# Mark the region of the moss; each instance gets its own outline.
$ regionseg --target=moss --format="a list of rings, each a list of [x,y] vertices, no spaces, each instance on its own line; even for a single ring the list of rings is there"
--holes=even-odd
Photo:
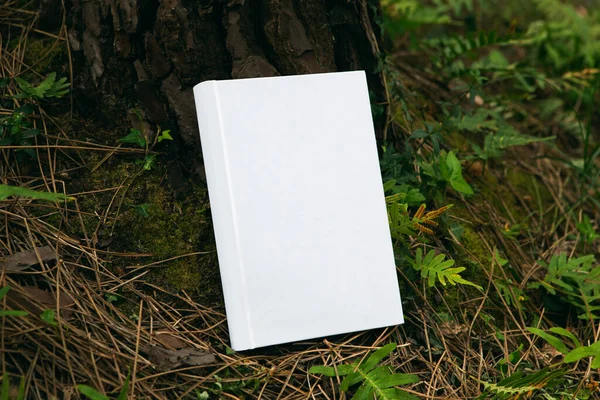
[[[128,158],[113,156],[92,173],[91,169],[99,164],[105,154],[90,155],[90,171],[70,184],[71,191],[104,191],[78,196],[80,210],[90,214],[82,216],[83,223],[88,234],[96,232],[99,240],[113,239],[108,250],[120,252],[150,254],[150,256],[137,258],[111,257],[105,258],[115,271],[131,265],[143,265],[173,259],[153,266],[144,278],[146,282],[165,288],[174,293],[183,290],[212,306],[222,306],[221,289],[217,261],[214,251],[216,247],[209,212],[207,188],[203,185],[189,182],[178,195],[165,181],[166,165],[161,165],[160,155],[158,163],[152,170],[140,172],[142,167],[134,162],[136,157]],[[109,219],[97,230],[100,219],[95,213],[101,214],[110,206],[109,216],[117,218]],[[80,223],[70,223],[74,234],[83,235]],[[206,252],[209,254],[189,255],[196,252]],[[121,187],[118,191],[105,189]]]
[[[61,77],[68,75],[68,55],[65,42],[56,40],[56,39],[47,37],[37,38],[30,37],[26,44],[24,59],[24,63],[28,66],[32,66],[35,71],[43,75],[45,75],[51,72],[55,72]],[[24,73],[23,78],[27,80],[35,76],[31,73]]]
[[[180,261],[171,263],[165,270],[164,278],[170,287],[180,290],[192,291],[194,292],[197,290],[203,276],[203,275],[198,267],[197,269],[195,263],[191,263],[187,261]]]
[[[482,273],[481,269],[488,267],[489,263],[485,262],[492,256],[484,240],[479,233],[480,230],[485,230],[484,226],[466,223],[461,223],[461,234],[459,240],[462,246],[456,246],[454,254],[452,255],[456,262],[456,266],[467,268],[462,274],[464,278],[483,287],[488,283],[486,274]],[[459,203],[452,208],[451,215],[467,221],[472,220],[472,216],[463,204]],[[474,290],[473,294],[478,291],[476,289],[469,287],[464,290]],[[482,220],[487,218],[483,215],[481,215]]]
[[[545,185],[538,182],[536,177],[533,176],[516,167],[511,167],[506,172],[506,179],[515,189],[518,193],[522,194],[526,201],[531,201],[533,209],[539,204],[541,204],[544,210],[554,205],[555,203],[551,193]]]
[[[464,230],[462,241],[466,249],[475,257],[478,262],[483,262],[491,257],[491,255],[485,243],[481,238],[479,234],[472,228],[467,226]]]
[[[462,230],[462,234],[459,241],[472,255],[476,257],[478,261],[485,261],[491,256],[485,243],[479,235],[478,230],[484,228],[477,225],[466,223],[461,223]],[[472,216],[464,204],[460,203],[454,205],[450,212],[454,216],[467,221],[472,220]],[[480,216],[485,219],[485,214]]]
[[[518,203],[513,193],[508,186],[502,183],[492,172],[487,170],[482,177],[484,184],[480,186],[480,191],[479,195],[485,199],[488,203],[492,204],[494,209],[503,214],[507,221],[510,221],[511,217],[518,221],[525,219],[527,215],[524,209]],[[480,202],[481,199],[475,199],[474,202]]]
[[[132,189],[124,205],[126,209],[117,227],[118,236],[116,239],[127,249],[152,254],[151,261],[159,261],[201,251],[213,251],[215,247],[212,235],[212,227],[207,211],[207,196],[206,189],[202,187],[190,187],[190,192],[181,201],[174,198],[171,191],[163,187],[159,181],[160,175],[144,171],[144,175]],[[174,291],[184,290],[188,292],[197,293],[209,291],[213,292],[212,287],[207,286],[208,281],[219,287],[218,282],[215,282],[217,267],[214,258],[207,255],[196,255],[179,258],[165,263],[163,268],[154,268],[148,278]],[[140,205],[147,205],[147,215],[140,211]]]

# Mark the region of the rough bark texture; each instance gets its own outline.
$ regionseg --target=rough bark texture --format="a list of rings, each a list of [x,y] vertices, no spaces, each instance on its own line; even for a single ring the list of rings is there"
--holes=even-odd
[[[86,100],[79,102],[82,110],[106,116],[110,121],[129,108],[142,109],[148,122],[177,130],[186,144],[195,146],[199,142],[192,90],[193,85],[205,80],[256,77],[364,69],[368,74],[369,85],[375,101],[383,101],[383,82],[377,67],[379,55],[379,29],[373,29],[373,14],[377,7],[376,1],[320,0],[240,0],[218,1],[184,0],[72,0],[69,19],[69,39],[75,60],[77,98]]]

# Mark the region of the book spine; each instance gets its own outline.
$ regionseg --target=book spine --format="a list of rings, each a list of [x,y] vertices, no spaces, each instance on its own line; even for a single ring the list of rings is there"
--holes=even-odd
[[[206,173],[211,210],[218,254],[221,278],[224,295],[231,345],[234,350],[250,349],[255,347],[251,324],[244,268],[237,225],[236,211],[234,199],[234,188],[231,181],[230,166],[228,155],[226,137],[223,127],[218,87],[217,81],[208,81],[195,86],[194,92],[199,123],[202,152]]]

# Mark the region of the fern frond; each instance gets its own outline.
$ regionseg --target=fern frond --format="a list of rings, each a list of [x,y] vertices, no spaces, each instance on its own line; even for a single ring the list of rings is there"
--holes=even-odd
[[[418,248],[416,252],[413,268],[421,273],[422,278],[427,280],[429,287],[433,287],[438,281],[445,287],[447,283],[451,285],[462,284],[472,286],[482,290],[482,287],[465,279],[459,274],[466,269],[463,267],[454,267],[455,261],[451,259],[445,260],[446,256],[443,254],[436,255],[434,250],[430,250],[424,258],[422,248]]]
[[[423,214],[425,210],[426,206],[425,204],[421,204],[421,205],[418,209],[413,218],[416,219],[420,219]]]
[[[573,6],[559,0],[534,0],[533,2],[536,6],[546,17],[545,30],[551,32],[553,37],[546,33],[544,35],[547,40],[546,50],[550,55],[554,54],[554,62],[557,67],[562,66],[568,58],[564,59],[550,42],[554,39],[558,38],[563,39],[574,39],[575,42],[569,50],[574,54],[583,58],[588,65],[592,66],[596,64],[600,55],[600,29],[593,17],[585,16],[580,15]]]
[[[537,390],[558,385],[563,380],[561,379],[565,374],[565,370],[560,370],[552,371],[546,368],[529,375],[524,375],[524,371],[519,371],[495,384],[488,382],[481,382],[487,391],[496,395],[496,398],[515,398],[520,395],[530,395]]]
[[[481,31],[477,34],[470,34],[463,36],[455,35],[450,37],[446,36],[425,41],[424,44],[439,51],[443,56],[442,64],[449,64],[461,56],[481,50],[490,46],[499,45],[509,45],[513,39],[511,36],[498,36],[495,31]]]
[[[391,204],[396,203],[405,199],[407,195],[406,193],[398,193],[388,196],[385,197],[386,204]]]
[[[417,211],[413,217],[412,222],[413,228],[422,232],[427,233],[432,235],[434,234],[433,230],[429,228],[422,225],[423,224],[434,226],[438,226],[438,223],[434,220],[439,217],[449,209],[453,206],[452,204],[444,206],[436,210],[431,211],[424,215],[425,208],[426,208],[425,204],[422,204]]]
[[[40,99],[45,98],[50,98],[54,97],[59,98],[68,93],[70,84],[66,82],[66,78],[62,78],[56,81],[56,72],[51,72],[48,77],[37,86],[33,86],[32,84],[21,78],[15,78],[15,80],[19,86],[21,92],[14,96],[16,98],[28,98],[32,97]]]
[[[309,369],[309,373],[320,374],[331,377],[338,376],[345,376],[340,385],[340,391],[348,391],[350,387],[363,382],[352,398],[356,400],[376,398],[382,400],[398,400],[403,399],[416,400],[416,397],[396,387],[397,386],[419,382],[417,375],[407,374],[396,374],[387,366],[377,366],[382,360],[395,350],[397,344],[391,343],[382,347],[373,353],[360,364],[355,363],[340,365],[336,368],[324,366],[314,366]]]
[[[600,310],[600,265],[595,265],[595,255],[588,255],[576,258],[568,258],[566,254],[553,255],[549,264],[539,260],[539,264],[547,268],[547,273],[543,280],[539,282],[531,284],[530,287],[535,288],[542,286],[551,294],[560,294],[564,300],[578,308],[582,312],[578,317],[584,319],[598,319],[600,316],[595,313]]]

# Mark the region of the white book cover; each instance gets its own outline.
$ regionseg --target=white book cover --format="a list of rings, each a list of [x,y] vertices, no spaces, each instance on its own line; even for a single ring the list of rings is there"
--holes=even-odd
[[[231,343],[235,351],[399,324],[403,323],[403,314],[388,222],[366,78],[363,71],[309,75],[203,82],[194,87],[196,105]]]

